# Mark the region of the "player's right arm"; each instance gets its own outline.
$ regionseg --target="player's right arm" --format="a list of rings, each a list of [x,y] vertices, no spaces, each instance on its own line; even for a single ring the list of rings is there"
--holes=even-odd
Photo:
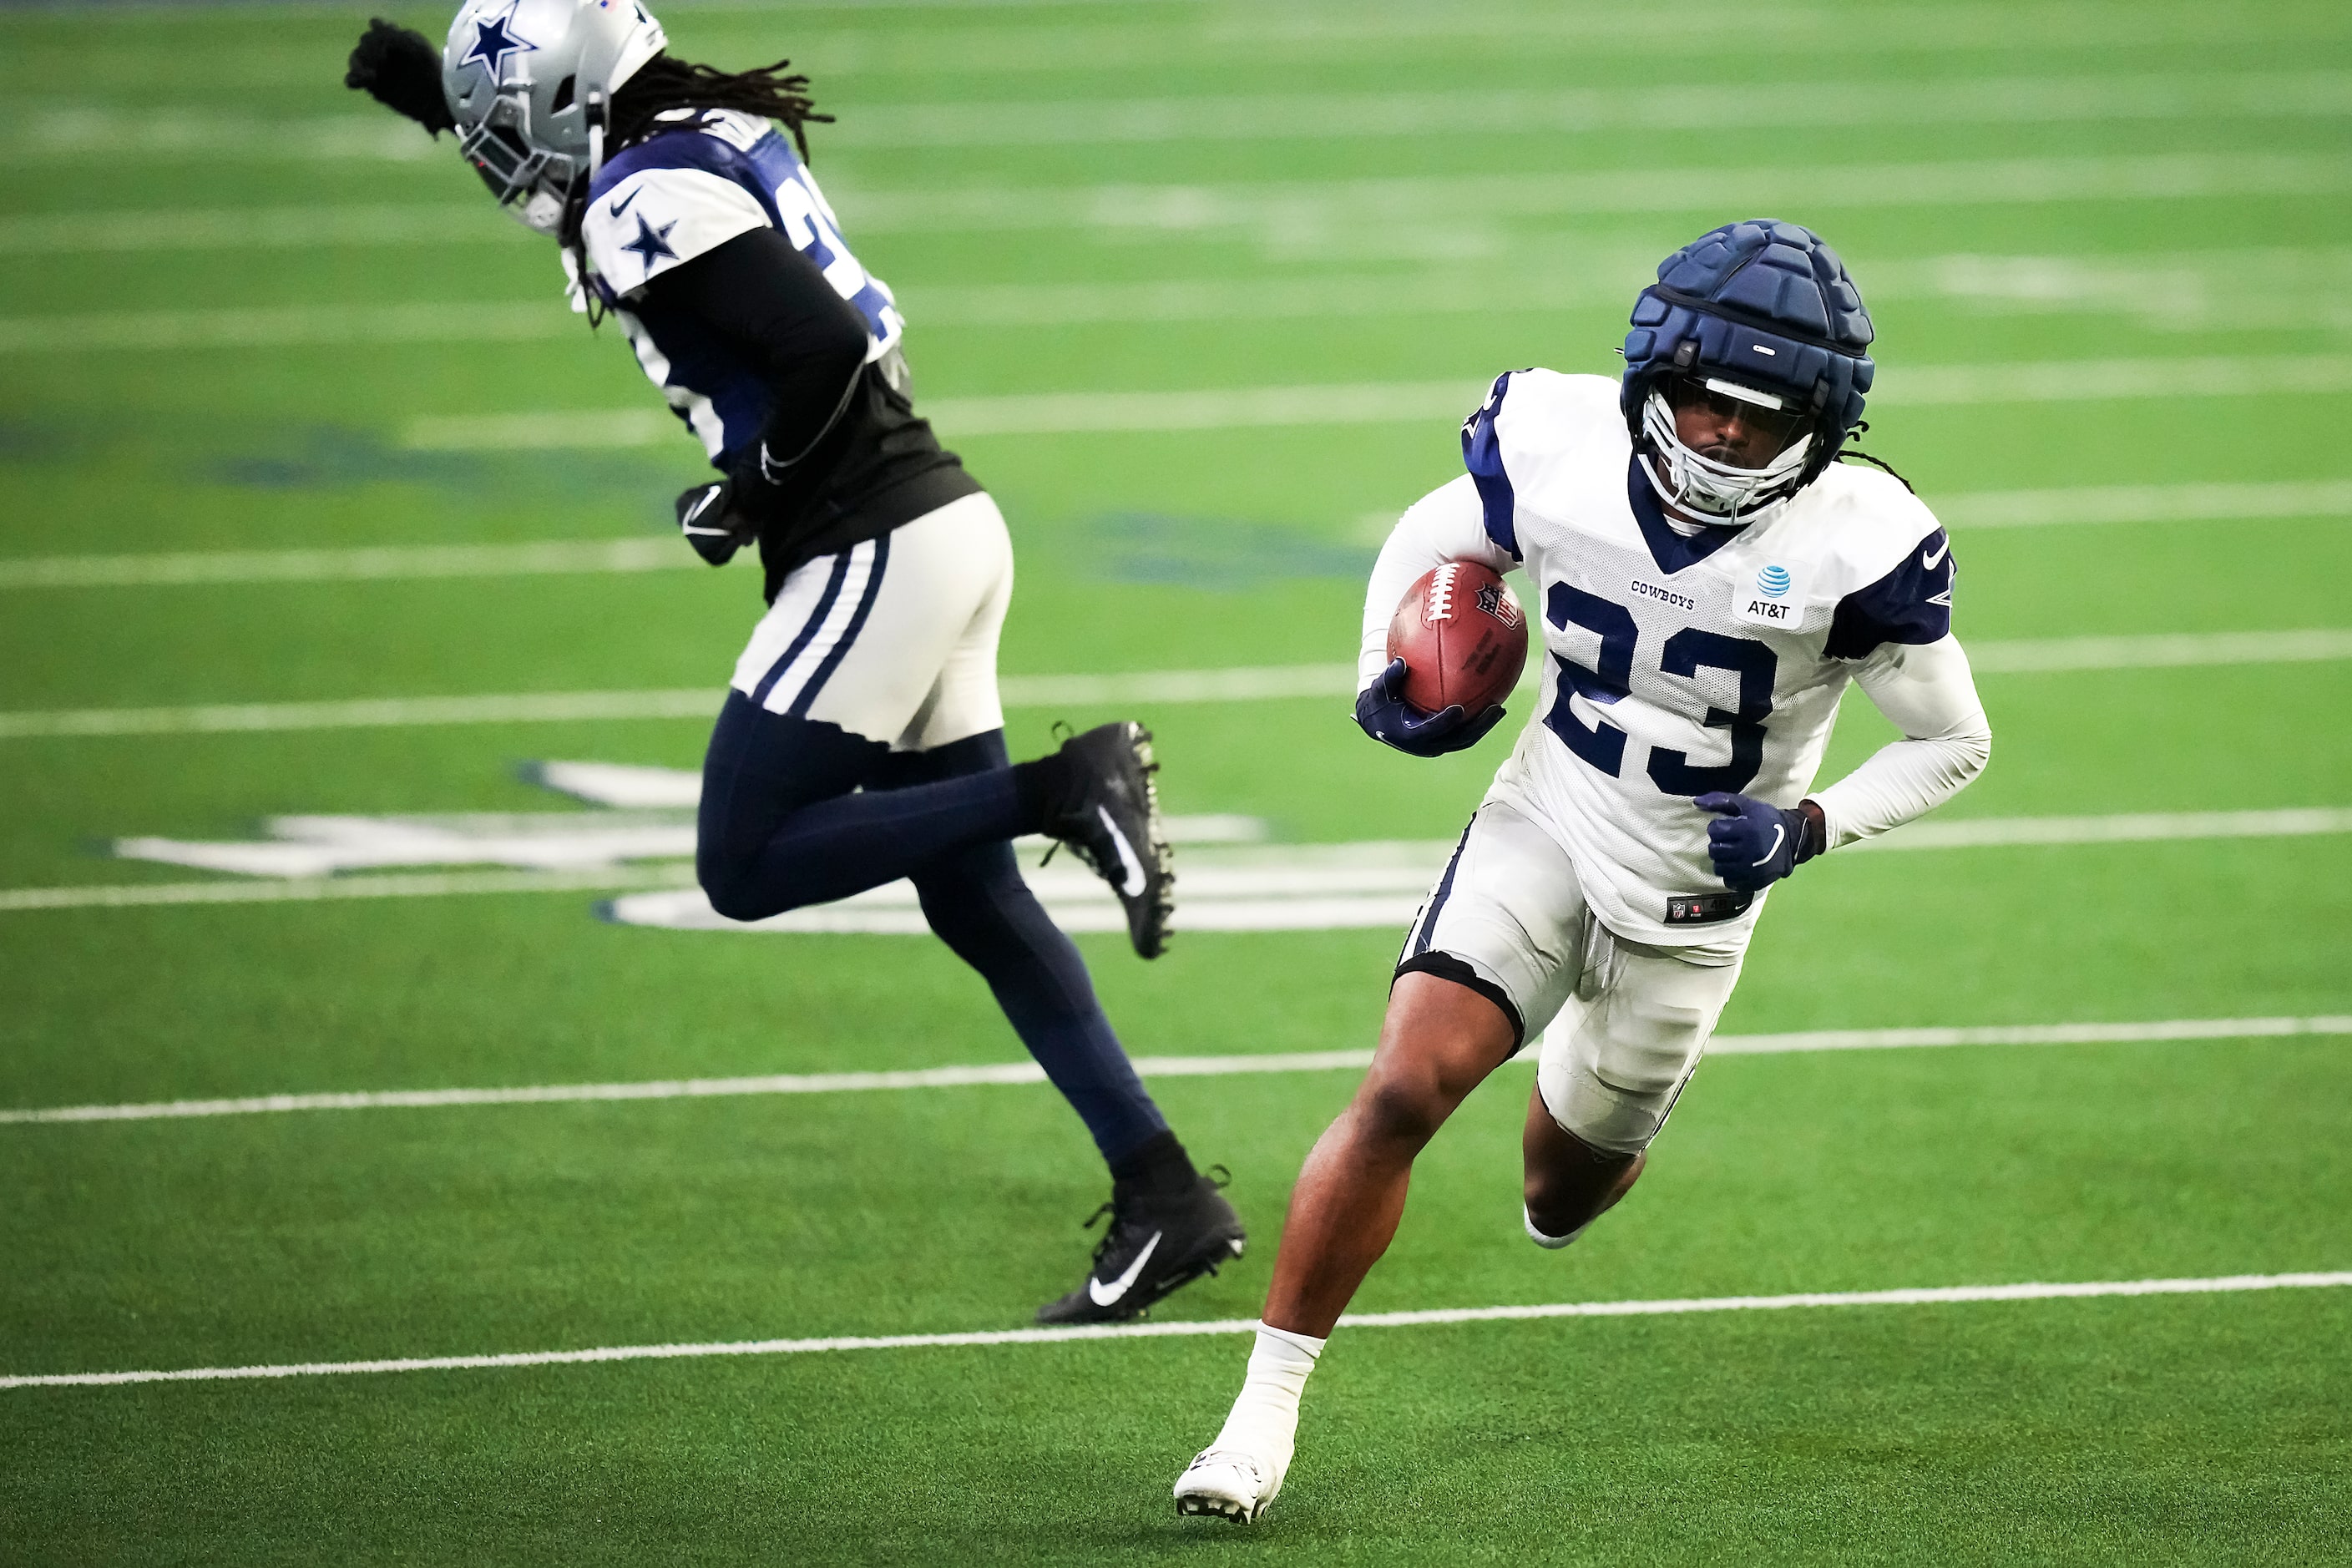
[[[1499,705],[1473,715],[1458,705],[1433,714],[1413,707],[1402,697],[1406,661],[1387,657],[1387,636],[1398,604],[1419,577],[1447,561],[1477,561],[1502,574],[1518,563],[1488,538],[1477,491],[1467,474],[1431,493],[1405,511],[1382,548],[1368,584],[1359,668],[1356,721],[1374,739],[1410,754],[1427,757],[1465,749],[1483,738],[1505,714]]]
[[[1432,492],[1407,509],[1391,531],[1376,561],[1368,584],[1360,650],[1358,689],[1367,689],[1390,663],[1386,653],[1388,628],[1407,589],[1428,571],[1451,560],[1475,560],[1503,574],[1519,564],[1517,557],[1494,543],[1486,531],[1480,496],[1467,473]]]

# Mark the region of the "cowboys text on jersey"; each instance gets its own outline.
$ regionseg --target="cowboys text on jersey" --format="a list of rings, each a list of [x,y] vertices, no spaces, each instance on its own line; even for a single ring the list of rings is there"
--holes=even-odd
[[[1457,533],[1474,509],[1490,564],[1526,571],[1546,651],[1536,715],[1503,776],[1540,803],[1578,861],[1601,919],[1619,933],[1649,942],[1684,943],[1722,888],[1707,851],[1706,814],[1692,806],[1696,796],[1727,791],[1791,807],[1811,790],[1845,687],[1861,663],[1888,645],[1930,645],[1948,636],[1954,565],[1948,541],[1931,513],[1896,478],[1871,468],[1837,465],[1746,527],[1677,531],[1635,458],[1613,381],[1530,369],[1500,376],[1465,435],[1468,474],[1422,504],[1452,513]],[[1744,931],[1761,910],[1761,896],[1727,918]]]

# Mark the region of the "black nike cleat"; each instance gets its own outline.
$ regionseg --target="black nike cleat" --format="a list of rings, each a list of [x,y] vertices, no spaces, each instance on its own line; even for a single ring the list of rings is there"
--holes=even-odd
[[[1223,1181],[1202,1174],[1185,1191],[1164,1196],[1149,1194],[1125,1183],[1115,1183],[1113,1198],[1087,1221],[1088,1227],[1108,1213],[1108,1229],[1096,1247],[1089,1273],[1075,1291],[1037,1310],[1040,1323],[1109,1322],[1133,1318],[1184,1285],[1244,1254],[1247,1236],[1238,1215],[1222,1194]]]
[[[1061,797],[1048,802],[1043,831],[1067,846],[1111,887],[1123,907],[1135,952],[1149,960],[1165,952],[1167,923],[1173,909],[1174,869],[1153,776],[1158,770],[1150,731],[1135,721],[1119,721],[1093,729],[1067,739],[1058,752],[1065,767]]]

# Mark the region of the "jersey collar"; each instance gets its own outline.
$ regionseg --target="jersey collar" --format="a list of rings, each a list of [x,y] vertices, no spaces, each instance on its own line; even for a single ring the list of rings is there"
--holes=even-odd
[[[1665,519],[1660,499],[1644,468],[1638,446],[1628,461],[1627,491],[1630,507],[1654,559],[1661,571],[1670,575],[1700,562],[1747,531],[1747,527],[1703,525],[1699,532],[1687,538],[1675,531]]]

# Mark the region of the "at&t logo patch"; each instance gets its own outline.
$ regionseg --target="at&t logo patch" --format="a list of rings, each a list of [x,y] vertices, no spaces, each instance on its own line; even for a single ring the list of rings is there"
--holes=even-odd
[[[1758,571],[1744,591],[1734,595],[1735,617],[1748,624],[1776,627],[1793,628],[1802,620],[1804,612],[1803,595],[1797,573],[1783,564],[1769,563]]]

